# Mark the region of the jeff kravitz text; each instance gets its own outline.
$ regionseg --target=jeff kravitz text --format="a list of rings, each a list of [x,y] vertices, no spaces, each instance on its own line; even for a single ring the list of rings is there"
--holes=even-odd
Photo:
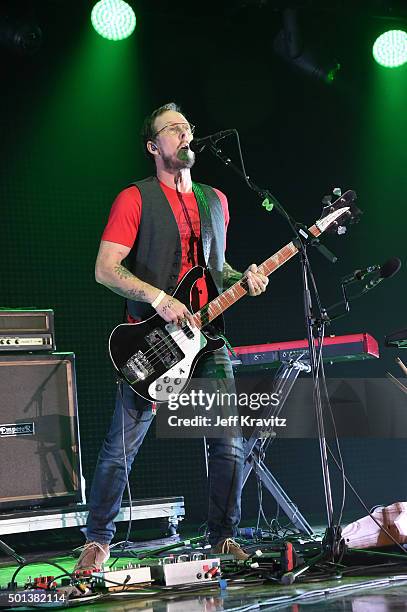
[[[222,417],[218,415],[214,418],[206,416],[198,415],[191,417],[179,417],[176,415],[172,415],[168,417],[168,424],[172,427],[258,427],[262,428],[281,427],[286,427],[286,419],[278,417],[260,418],[238,415],[231,415],[227,417]]]

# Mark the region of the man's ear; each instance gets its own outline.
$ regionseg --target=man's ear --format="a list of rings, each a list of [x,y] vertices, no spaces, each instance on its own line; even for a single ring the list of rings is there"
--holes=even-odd
[[[147,149],[149,152],[150,153],[154,154],[158,151],[158,147],[157,146],[154,142],[150,141],[148,141],[147,144]]]

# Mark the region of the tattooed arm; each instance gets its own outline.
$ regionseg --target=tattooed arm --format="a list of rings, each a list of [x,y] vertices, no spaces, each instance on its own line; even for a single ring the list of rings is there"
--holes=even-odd
[[[224,289],[228,288],[243,277],[243,273],[240,272],[234,269],[225,261],[223,268],[223,285]]]
[[[130,251],[130,247],[108,241],[102,240],[100,246],[95,267],[95,277],[97,282],[104,285],[114,292],[128,299],[133,300],[147,302],[152,304],[160,294],[161,290],[143,281],[131,273],[122,263]],[[193,326],[192,317],[185,306],[174,297],[165,294],[163,298],[159,303],[156,308],[157,313],[166,321],[170,321],[178,323],[187,318]]]
[[[158,295],[160,290],[146,283],[134,275],[126,268],[122,265],[122,261],[126,258],[131,249],[126,246],[108,241],[102,240],[100,246],[96,262],[95,271],[95,277],[97,282],[104,285],[116,293],[124,297],[133,300],[137,300],[152,303]]]

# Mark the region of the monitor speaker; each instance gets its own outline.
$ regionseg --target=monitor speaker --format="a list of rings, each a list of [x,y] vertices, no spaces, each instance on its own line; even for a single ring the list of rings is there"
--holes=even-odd
[[[32,355],[0,355],[0,510],[25,507],[58,506],[84,502],[81,468],[75,373],[75,358],[73,353],[56,353],[42,356]]]

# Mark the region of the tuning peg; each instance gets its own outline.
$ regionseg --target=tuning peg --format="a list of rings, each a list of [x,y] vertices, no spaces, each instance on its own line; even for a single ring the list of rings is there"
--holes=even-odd
[[[343,226],[339,225],[337,228],[337,233],[338,235],[342,235],[346,233],[347,229],[345,226]]]
[[[341,188],[338,187],[333,189],[333,194],[336,196],[340,197],[342,195],[342,191]]]
[[[332,196],[330,195],[325,195],[322,199],[322,204],[325,206],[327,206],[331,204],[332,200]]]

